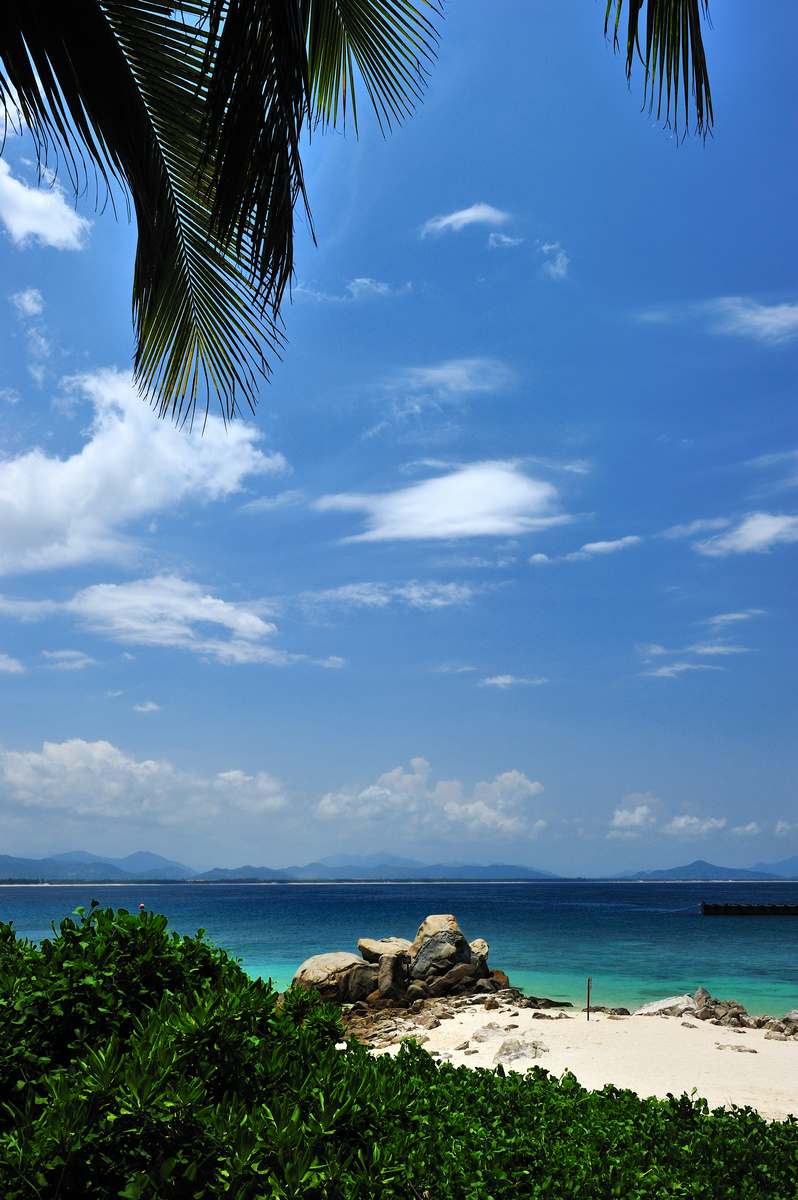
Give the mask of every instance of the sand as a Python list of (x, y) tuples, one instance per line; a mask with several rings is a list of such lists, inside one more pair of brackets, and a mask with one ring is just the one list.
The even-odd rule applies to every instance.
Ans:
[[(599, 1090), (607, 1084), (632, 1090), (642, 1097), (697, 1092), (711, 1107), (750, 1106), (768, 1120), (785, 1120), (790, 1113), (798, 1117), (798, 1039), (784, 1042), (765, 1039), (765, 1030), (736, 1030), (696, 1020), (688, 1021), (692, 1028), (682, 1024), (690, 1018), (636, 1016), (613, 1018), (603, 1014), (570, 1013), (566, 1019), (539, 1019), (533, 1010), (503, 1004), (496, 1010), (487, 1010), (481, 1005), (450, 1009), (454, 1019), (443, 1020), (438, 1028), (417, 1030), (418, 1035), (428, 1038), (423, 1048), (456, 1065), (493, 1068), (495, 1055), (506, 1038), (541, 1042), (546, 1049), (536, 1058), (519, 1059), (504, 1068), (523, 1072), (535, 1064), (560, 1077), (567, 1069), (589, 1090)], [(485, 1042), (473, 1041), (472, 1034), (492, 1021), (500, 1027), (501, 1036)], [(453, 1049), (468, 1040), (470, 1053)], [(374, 1053), (397, 1053), (398, 1044)], [(410, 1032), (397, 1031), (397, 1036), (408, 1036)]]

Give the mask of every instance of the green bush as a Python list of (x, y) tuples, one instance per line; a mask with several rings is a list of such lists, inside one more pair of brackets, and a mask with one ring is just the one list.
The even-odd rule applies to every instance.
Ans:
[(643, 1200), (657, 1197), (793, 1200), (798, 1193), (798, 1123), (768, 1124), (750, 1109), (710, 1112), (703, 1100), (646, 1100), (612, 1087), (590, 1094), (569, 1074), (558, 1080), (538, 1067), (522, 1075), (439, 1065), (417, 1045), (406, 1042), (397, 1057), (372, 1058), (359, 1044), (337, 1051), (343, 1033), (336, 1010), (318, 1004), (310, 993), (287, 993), (281, 1003), (269, 985), (248, 979), (236, 962), (204, 938), (169, 934), (164, 916), (102, 910), (95, 904), (37, 948), (0, 923), (0, 1189), (5, 1200), (83, 1200), (175, 1198), (179, 1200), (300, 1200), (509, 1200), (516, 1197)]

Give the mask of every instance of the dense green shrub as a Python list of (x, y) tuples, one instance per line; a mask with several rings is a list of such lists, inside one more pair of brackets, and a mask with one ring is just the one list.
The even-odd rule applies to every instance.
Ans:
[(169, 934), (163, 916), (93, 908), (36, 948), (0, 923), (0, 1195), (6, 1200), (93, 1200), (173, 1197), (179, 1200), (276, 1200), (285, 1196), (305, 1200), (507, 1200), (521, 1196), (590, 1200), (683, 1197), (793, 1200), (798, 1193), (798, 1123), (768, 1124), (749, 1109), (710, 1112), (704, 1102), (684, 1097), (655, 1102), (611, 1087), (589, 1094), (569, 1074), (558, 1080), (537, 1067), (524, 1076), (440, 1065), (412, 1042), (395, 1058), (372, 1058), (356, 1043), (344, 1052), (334, 1048), (343, 1036), (337, 1013), (304, 993), (287, 993), (282, 1003), (267, 984), (249, 979), (235, 962), (203, 938)]

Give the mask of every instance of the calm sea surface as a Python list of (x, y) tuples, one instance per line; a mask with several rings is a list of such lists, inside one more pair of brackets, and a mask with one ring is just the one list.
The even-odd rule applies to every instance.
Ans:
[(798, 918), (702, 918), (699, 901), (798, 904), (798, 884), (554, 882), (517, 884), (191, 885), (0, 886), (0, 920), (13, 922), (17, 933), (38, 941), (51, 935), (50, 925), (95, 898), (103, 905), (137, 911), (140, 903), (167, 915), (171, 929), (192, 934), (204, 927), (213, 941), (240, 958), (247, 973), (272, 978), (277, 988), (285, 989), (298, 965), (311, 955), (333, 950), (356, 950), (358, 937), (397, 935), (411, 938), (427, 913), (454, 912), (468, 940), (483, 936), (490, 945), (490, 965), (506, 970), (512, 983), (528, 992), (583, 1004), (587, 975), (593, 979), (592, 1001), (629, 1006), (704, 986), (721, 998), (734, 998), (754, 1013), (767, 1012), (779, 1016), (798, 1005)]

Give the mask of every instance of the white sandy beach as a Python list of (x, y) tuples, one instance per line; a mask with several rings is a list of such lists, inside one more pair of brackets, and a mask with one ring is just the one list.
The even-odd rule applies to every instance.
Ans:
[[(784, 1120), (790, 1114), (798, 1115), (798, 1040), (784, 1042), (765, 1039), (765, 1030), (736, 1030), (694, 1020), (685, 1028), (680, 1017), (609, 1017), (604, 1014), (570, 1013), (567, 1019), (539, 1019), (533, 1010), (502, 1004), (498, 1010), (485, 1010), (481, 1005), (451, 1010), (454, 1016), (432, 1029), (418, 1029), (418, 1035), (427, 1037), (425, 1049), (456, 1065), (493, 1068), (495, 1055), (506, 1038), (540, 1042), (547, 1049), (535, 1058), (519, 1059), (504, 1068), (523, 1071), (536, 1064), (559, 1076), (570, 1070), (587, 1089), (597, 1090), (608, 1084), (633, 1090), (642, 1097), (696, 1092), (713, 1107), (750, 1106), (769, 1120)], [(487, 1041), (473, 1041), (475, 1032), (493, 1022), (501, 1032)], [(395, 1053), (399, 1045), (395, 1045), (378, 1052)], [(469, 1053), (457, 1048), (467, 1041)]]

